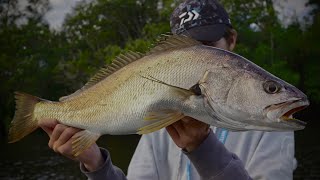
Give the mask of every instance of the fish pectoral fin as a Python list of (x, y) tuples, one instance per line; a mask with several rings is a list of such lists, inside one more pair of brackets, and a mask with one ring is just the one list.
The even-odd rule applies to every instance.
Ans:
[(173, 90), (181, 95), (185, 96), (189, 97), (188, 96), (194, 95), (196, 94), (192, 91), (188, 89), (184, 89), (184, 88), (172, 85), (155, 78), (149, 75), (140, 75), (141, 77), (156, 83), (158, 83), (172, 88)]
[(73, 141), (72, 142), (72, 152), (75, 157), (76, 157), (82, 153), (82, 152), (88, 148), (94, 143), (95, 143), (100, 136), (101, 135), (87, 130), (84, 130), (80, 131), (72, 136)]
[(137, 134), (145, 134), (153, 132), (161, 129), (172, 124), (177, 121), (185, 117), (182, 112), (171, 110), (161, 110), (163, 111), (154, 112), (150, 112), (145, 116), (144, 120), (149, 121), (157, 121), (149, 125), (143, 127), (139, 129), (138, 130)]

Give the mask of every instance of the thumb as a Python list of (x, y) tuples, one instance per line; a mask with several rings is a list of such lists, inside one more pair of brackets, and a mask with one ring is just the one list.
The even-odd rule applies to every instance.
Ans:
[(50, 137), (51, 135), (53, 131), (53, 130), (58, 123), (59, 122), (55, 119), (41, 119), (38, 124)]

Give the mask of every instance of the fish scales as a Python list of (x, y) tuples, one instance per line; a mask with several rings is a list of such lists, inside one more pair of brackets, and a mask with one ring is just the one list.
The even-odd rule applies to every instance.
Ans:
[[(196, 41), (183, 36), (172, 36), (160, 43), (161, 48), (156, 47), (143, 57), (139, 54), (131, 52), (127, 55), (120, 55), (109, 69), (104, 69), (98, 74), (81, 89), (57, 102), (46, 101), (23, 93), (16, 93), (17, 107), (26, 107), (22, 111), (16, 112), (9, 134), (9, 138), (11, 142), (17, 141), (33, 131), (37, 126), (38, 120), (49, 118), (57, 119), (60, 123), (85, 130), (74, 137), (76, 156), (103, 134), (132, 134), (137, 133), (141, 134), (153, 132), (171, 124), (186, 116), (189, 116), (209, 124), (219, 127), (227, 128), (231, 130), (258, 130), (277, 131), (298, 130), (304, 127), (302, 122), (290, 117), (293, 113), (300, 110), (309, 104), (306, 96), (296, 88), (271, 74), (244, 58), (227, 51), (203, 45)], [(30, 126), (27, 131), (22, 128), (20, 121), (25, 121)], [(191, 87), (195, 87), (199, 91), (195, 93)], [(24, 130), (22, 133), (15, 133), (19, 130)], [(31, 116), (22, 113), (28, 112)]]
[[(141, 77), (141, 75), (147, 75), (151, 74), (162, 80), (171, 84), (175, 84), (182, 87), (190, 87), (200, 79), (191, 73), (191, 77), (186, 77), (186, 72), (197, 69), (194, 64), (198, 62), (192, 57), (192, 49), (189, 53), (172, 51), (164, 56), (159, 55), (147, 56), (136, 62), (129, 64), (126, 69), (122, 69), (116, 72), (111, 76), (102, 81), (95, 86), (89, 89), (70, 101), (63, 102), (61, 105), (56, 103), (49, 104), (43, 103), (46, 106), (55, 106), (58, 110), (53, 110), (39, 116), (39, 119), (47, 117), (58, 119), (62, 123), (84, 129), (89, 127), (102, 133), (112, 133), (104, 126), (110, 126), (113, 130), (117, 131), (117, 127), (126, 131), (125, 127), (130, 127), (132, 133), (136, 133), (138, 127), (144, 126), (139, 123), (139, 119), (143, 123), (143, 115), (149, 104), (153, 103), (154, 99), (160, 93), (157, 91), (163, 91), (163, 85), (149, 81)], [(116, 122), (130, 118), (130, 121), (119, 123)], [(119, 108), (127, 112), (124, 116)], [(167, 74), (172, 74), (173, 78), (168, 78)], [(48, 109), (53, 109), (53, 107), (44, 107)], [(39, 112), (46, 112), (39, 109)], [(174, 68), (176, 66), (180, 67), (178, 69)], [(205, 68), (201, 68), (203, 72)], [(183, 59), (184, 63), (181, 63)], [(196, 66), (199, 68), (202, 66)]]

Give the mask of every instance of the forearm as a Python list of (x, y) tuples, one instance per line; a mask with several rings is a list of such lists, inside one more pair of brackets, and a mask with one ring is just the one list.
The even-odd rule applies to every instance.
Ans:
[(82, 172), (83, 173), (90, 179), (95, 180), (95, 179), (99, 180), (103, 179), (108, 180), (125, 180), (127, 179), (122, 170), (112, 164), (112, 163), (109, 152), (106, 150), (105, 149), (101, 149), (101, 152), (105, 161), (104, 162), (102, 166), (95, 171), (90, 172), (86, 169), (82, 163), (80, 163), (80, 168)]
[(244, 180), (251, 179), (244, 167), (242, 161), (234, 154), (228, 151), (221, 142), (217, 139), (212, 131), (211, 131), (209, 135), (199, 147), (190, 153), (184, 152), (188, 157), (194, 166), (197, 170), (200, 176), (204, 179), (209, 179), (207, 180), (216, 179), (231, 180), (235, 179), (240, 180)]

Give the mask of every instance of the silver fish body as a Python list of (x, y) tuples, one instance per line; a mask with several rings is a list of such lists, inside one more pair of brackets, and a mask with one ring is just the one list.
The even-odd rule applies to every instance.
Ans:
[[(60, 123), (86, 130), (89, 139), (96, 140), (101, 134), (128, 134), (137, 133), (141, 134), (153, 132), (177, 121), (186, 115), (212, 125), (238, 131), (249, 130), (282, 131), (304, 129), (304, 123), (290, 117), (293, 113), (309, 105), (306, 95), (293, 86), (269, 73), (246, 59), (228, 51), (207, 46), (183, 36), (171, 36), (156, 47), (147, 55), (143, 57), (136, 53), (130, 53), (116, 59), (111, 66), (99, 72), (85, 87), (71, 95), (63, 98), (60, 102), (54, 102), (34, 100), (34, 108), (31, 113), (33, 121), (49, 118), (57, 119)], [(20, 116), (17, 112), (13, 124), (18, 121)], [(21, 101), (23, 95), (18, 94), (17, 99)], [(23, 138), (12, 135), (12, 139), (19, 139)], [(78, 138), (81, 143), (83, 135), (79, 135)]]

